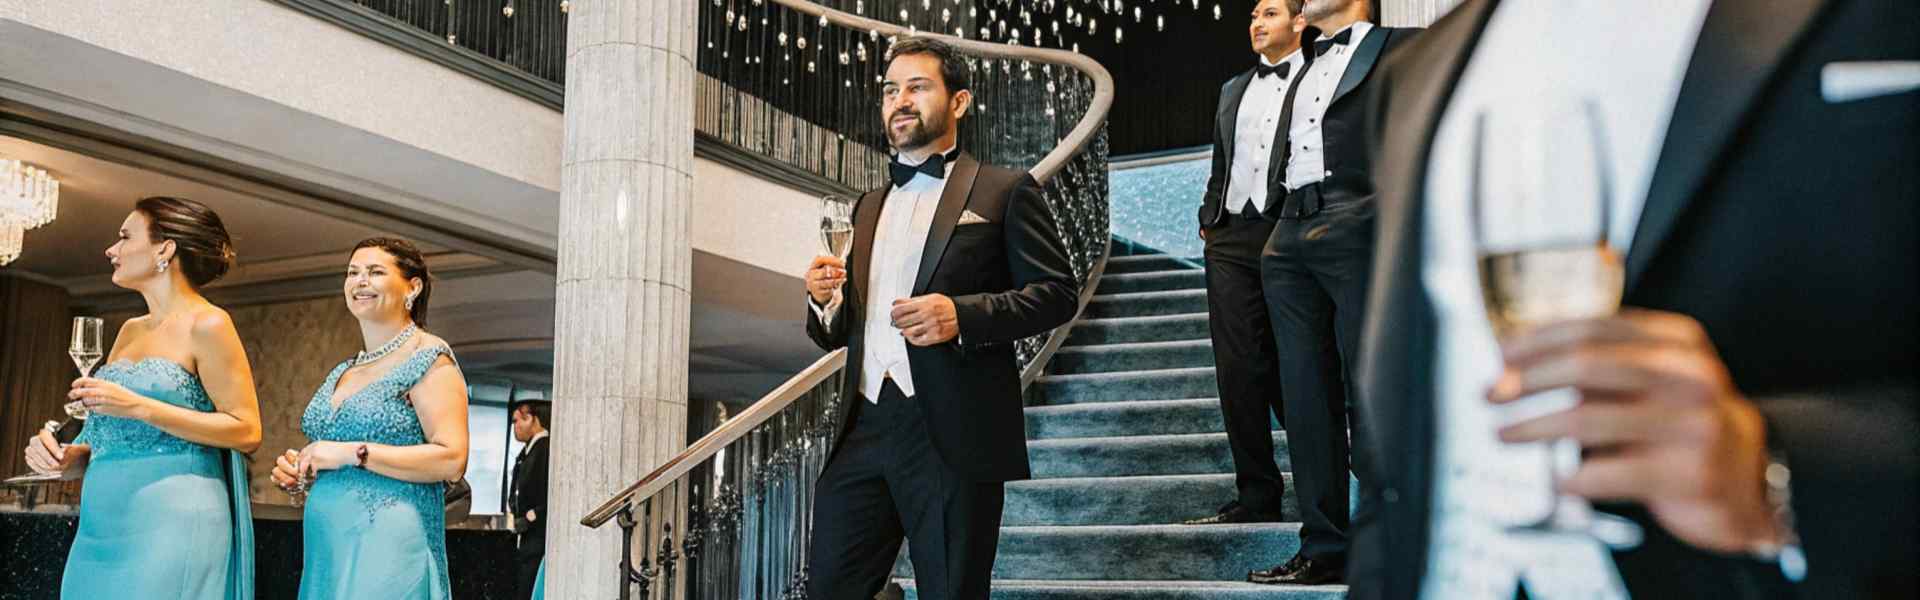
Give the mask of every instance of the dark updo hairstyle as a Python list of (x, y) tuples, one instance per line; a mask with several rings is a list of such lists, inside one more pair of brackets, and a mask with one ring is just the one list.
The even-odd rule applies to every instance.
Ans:
[(376, 237), (363, 240), (356, 245), (350, 253), (350, 257), (360, 249), (376, 248), (384, 251), (393, 257), (402, 276), (407, 279), (418, 278), (423, 281), (420, 293), (415, 298), (410, 314), (411, 319), (418, 325), (425, 327), (433, 281), (423, 254), (409, 241), (397, 238)]
[(190, 285), (197, 289), (220, 278), (230, 270), (235, 263), (236, 257), (231, 238), (218, 214), (200, 202), (178, 197), (155, 196), (140, 199), (134, 209), (149, 219), (149, 240), (156, 244), (168, 241), (175, 242), (175, 253), (171, 260), (181, 271)]

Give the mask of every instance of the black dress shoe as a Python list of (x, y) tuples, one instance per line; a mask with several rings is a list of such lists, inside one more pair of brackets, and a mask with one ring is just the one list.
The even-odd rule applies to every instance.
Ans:
[(1293, 558), (1283, 564), (1267, 570), (1249, 572), (1248, 581), (1259, 584), (1317, 585), (1342, 582), (1344, 578), (1344, 561), (1309, 558), (1301, 554), (1296, 554)]
[(1183, 524), (1190, 525), (1205, 525), (1251, 523), (1278, 522), (1282, 520), (1281, 515), (1274, 513), (1267, 513), (1257, 512), (1237, 504), (1217, 514), (1206, 517), (1184, 521)]

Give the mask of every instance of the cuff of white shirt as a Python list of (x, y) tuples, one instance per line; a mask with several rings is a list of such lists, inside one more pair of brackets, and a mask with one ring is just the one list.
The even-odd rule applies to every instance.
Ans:
[(822, 305), (814, 301), (810, 294), (805, 298), (809, 307), (825, 327), (831, 327), (834, 314), (836, 314), (842, 300), (842, 296), (840, 290), (835, 290), (828, 304)]

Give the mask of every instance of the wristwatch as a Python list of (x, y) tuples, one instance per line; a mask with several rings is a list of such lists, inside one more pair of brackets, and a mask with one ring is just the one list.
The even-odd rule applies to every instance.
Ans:
[(1791, 470), (1788, 465), (1786, 452), (1780, 443), (1781, 438), (1771, 423), (1764, 420), (1768, 463), (1764, 472), (1765, 498), (1771, 509), (1780, 538), (1774, 542), (1757, 544), (1748, 553), (1757, 560), (1774, 564), (1788, 581), (1798, 583), (1804, 580), (1807, 572), (1807, 561), (1795, 528), (1795, 520), (1791, 500)]
[(355, 453), (357, 460), (357, 466), (364, 469), (367, 463), (369, 454), (369, 449), (367, 445), (363, 443), (357, 446)]

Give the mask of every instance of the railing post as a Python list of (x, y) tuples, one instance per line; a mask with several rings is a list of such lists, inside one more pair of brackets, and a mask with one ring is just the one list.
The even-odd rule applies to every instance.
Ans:
[(632, 506), (630, 503), (619, 511), (617, 521), (622, 531), (621, 556), (619, 571), (619, 577), (618, 596), (619, 600), (630, 600), (630, 584), (634, 581), (635, 571), (632, 565), (632, 546), (634, 530), (636, 524), (632, 514)]

